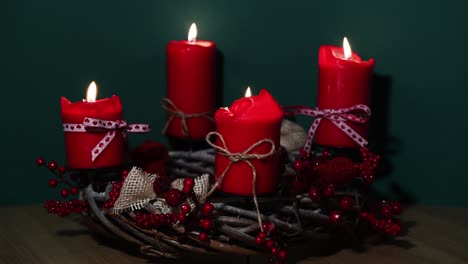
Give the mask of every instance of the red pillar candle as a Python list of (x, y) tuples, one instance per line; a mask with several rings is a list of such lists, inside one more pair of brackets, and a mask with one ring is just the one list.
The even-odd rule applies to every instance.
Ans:
[[(357, 54), (352, 52), (346, 39), (343, 42), (344, 47), (326, 46), (321, 46), (319, 50), (319, 76), (317, 106), (320, 109), (338, 109), (350, 107), (359, 104), (369, 105), (370, 87), (370, 82), (374, 65), (374, 58), (364, 62)], [(319, 145), (334, 147), (358, 147), (358, 144), (342, 131), (334, 125), (331, 121), (324, 118), (317, 129), (314, 142)], [(347, 122), (347, 124), (366, 140), (369, 127), (365, 124), (359, 124)]]
[[(279, 182), (280, 166), (278, 151), (280, 144), (280, 131), (283, 114), (282, 108), (274, 98), (263, 88), (257, 96), (245, 97), (238, 100), (234, 101), (231, 107), (221, 108), (215, 112), (216, 131), (224, 138), (227, 150), (231, 153), (243, 153), (253, 145), (258, 142), (265, 139), (273, 140), (276, 151), (270, 156), (264, 159), (248, 159), (256, 169), (256, 194), (262, 195), (274, 192)], [(232, 164), (223, 179), (220, 185), (220, 190), (226, 193), (238, 195), (253, 195), (252, 176), (252, 169), (245, 161), (239, 161)], [(217, 152), (215, 160), (215, 178), (218, 179), (230, 163), (229, 158)], [(267, 154), (272, 148), (271, 144), (265, 142), (251, 150), (248, 154)], [(218, 137), (216, 142), (217, 146), (222, 146), (222, 143)]]
[[(88, 132), (64, 132), (67, 166), (74, 169), (90, 169), (111, 167), (123, 165), (124, 157), (125, 143), (123, 131), (116, 130), (115, 136), (99, 156), (93, 162), (91, 156), (91, 152), (100, 142), (104, 137), (108, 131), (96, 132), (98, 131)], [(95, 86), (94, 81), (88, 89), (88, 94), (87, 99), (80, 102), (72, 103), (64, 97), (61, 98), (61, 110), (62, 122), (65, 124), (82, 124), (86, 117), (110, 121), (122, 120), (122, 105), (119, 97), (115, 95), (111, 97), (95, 101), (95, 92), (94, 99), (90, 92)]]
[[(167, 97), (174, 105), (167, 108), (176, 108), (181, 111), (186, 115), (191, 115), (205, 113), (211, 116), (215, 106), (215, 77), (216, 47), (214, 42), (208, 41), (196, 40), (196, 29), (195, 24), (192, 24), (187, 41), (172, 41), (167, 44)], [(166, 132), (167, 135), (179, 138), (204, 139), (207, 133), (214, 130), (214, 125), (211, 119), (206, 116), (192, 117), (186, 118), (187, 129), (188, 135), (184, 132), (181, 118), (168, 111), (168, 126)]]

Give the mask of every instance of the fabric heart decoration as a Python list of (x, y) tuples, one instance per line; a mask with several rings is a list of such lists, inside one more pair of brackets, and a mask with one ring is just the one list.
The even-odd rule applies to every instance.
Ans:
[[(153, 189), (153, 182), (158, 176), (158, 175), (145, 172), (139, 167), (134, 166), (124, 181), (120, 194), (114, 205), (113, 210), (114, 213), (118, 213), (130, 210), (132, 211), (144, 208), (152, 201), (152, 210), (167, 213), (172, 211), (172, 208), (166, 204), (165, 200), (156, 194)], [(209, 174), (204, 174), (193, 179), (195, 183), (194, 188), (194, 192), (197, 198), (204, 196), (210, 190), (209, 178)], [(183, 177), (175, 180), (171, 183), (171, 187), (180, 190), (183, 188)], [(186, 198), (186, 202), (193, 203), (190, 198)]]
[(156, 198), (156, 195), (153, 190), (152, 184), (157, 175), (144, 172), (141, 168), (134, 166), (128, 174), (128, 175), (125, 179), (119, 196), (114, 205), (113, 210), (116, 214), (117, 213), (130, 209), (132, 210), (137, 210), (145, 207), (148, 202)]

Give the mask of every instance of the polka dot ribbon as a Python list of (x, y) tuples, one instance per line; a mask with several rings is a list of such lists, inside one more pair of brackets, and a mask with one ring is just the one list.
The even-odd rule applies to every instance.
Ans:
[(181, 127), (182, 133), (185, 137), (189, 137), (189, 129), (187, 123), (187, 119), (201, 117), (206, 118), (214, 122), (212, 115), (213, 111), (204, 112), (200, 113), (196, 113), (186, 114), (173, 103), (170, 99), (166, 98), (161, 98), (161, 107), (169, 113), (168, 119), (162, 131), (162, 134), (166, 134), (168, 128), (170, 124), (174, 118), (180, 118), (181, 122)]
[(346, 123), (348, 121), (353, 123), (364, 124), (368, 122), (371, 115), (371, 111), (369, 107), (363, 104), (359, 104), (348, 108), (334, 109), (319, 109), (317, 108), (313, 109), (303, 106), (291, 106), (283, 108), (287, 114), (298, 115), (303, 115), (316, 117), (309, 130), (307, 139), (304, 146), (304, 150), (308, 153), (310, 152), (315, 133), (323, 118), (330, 120), (334, 125), (346, 134), (360, 146), (363, 147), (367, 146), (368, 142), (352, 128)]
[(146, 124), (127, 124), (127, 122), (123, 120), (116, 120), (114, 121), (97, 119), (88, 117), (86, 117), (82, 124), (63, 123), (63, 128), (64, 132), (79, 132), (100, 133), (108, 131), (102, 140), (92, 149), (91, 154), (91, 158), (94, 163), (95, 159), (102, 153), (114, 138), (116, 129), (125, 129), (126, 132), (137, 133), (145, 133), (150, 132), (150, 125)]
[[(233, 163), (241, 162), (245, 162), (252, 170), (252, 189), (253, 199), (255, 206), (257, 214), (257, 218), (261, 231), (263, 231), (261, 216), (257, 199), (256, 191), (256, 187), (257, 173), (255, 166), (251, 162), (252, 159), (259, 159), (257, 160), (265, 159), (275, 154), (275, 145), (273, 140), (266, 138), (256, 142), (244, 151), (240, 153), (234, 153), (230, 152), (227, 146), (223, 137), (220, 133), (216, 132), (209, 132), (206, 136), (206, 140), (208, 144), (216, 150), (218, 154), (228, 157), (229, 161), (228, 165), (223, 172), (216, 181), (208, 193), (203, 197), (200, 200), (202, 203), (216, 190), (223, 180)], [(270, 148), (268, 152), (263, 154), (249, 153), (254, 149), (260, 145), (265, 143), (270, 145)], [(213, 136), (218, 137), (222, 145), (223, 146), (218, 146), (215, 142), (211, 141)]]

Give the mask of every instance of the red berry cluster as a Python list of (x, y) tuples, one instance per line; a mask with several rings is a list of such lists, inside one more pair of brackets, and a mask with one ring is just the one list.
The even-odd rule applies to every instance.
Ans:
[(173, 212), (165, 214), (156, 214), (146, 213), (141, 211), (137, 211), (134, 219), (136, 224), (140, 227), (144, 228), (148, 228), (159, 227), (165, 225), (170, 225), (178, 221), (178, 217), (177, 217), (176, 213)]
[(329, 184), (321, 188), (319, 188), (315, 186), (311, 186), (308, 193), (309, 198), (314, 201), (319, 201), (321, 197), (328, 198), (333, 197), (335, 193), (335, 188), (333, 184)]
[(361, 212), (360, 219), (366, 222), (375, 230), (382, 233), (394, 236), (398, 236), (401, 231), (401, 225), (399, 221), (395, 219), (390, 218), (386, 219), (378, 219), (372, 214), (365, 212)]
[(104, 207), (107, 208), (112, 208), (114, 205), (120, 194), (123, 183), (125, 179), (128, 175), (128, 171), (126, 170), (122, 170), (121, 177), (122, 175), (122, 181), (120, 182), (114, 182), (112, 188), (112, 189), (109, 193), (109, 200), (108, 200), (104, 203)]
[(200, 227), (205, 231), (200, 232), (199, 236), (199, 240), (202, 241), (207, 241), (208, 239), (208, 233), (213, 227), (213, 223), (211, 219), (212, 214), (214, 210), (214, 207), (212, 203), (205, 203), (202, 208), (201, 213), (202, 218), (200, 219), (199, 223)]
[(361, 163), (356, 165), (356, 166), (359, 170), (360, 175), (364, 180), (367, 184), (368, 184), (372, 183), (374, 179), (375, 171), (381, 158), (381, 156), (373, 153), (367, 148), (362, 148), (361, 147), (360, 152), (362, 158), (362, 162)]
[(343, 212), (339, 210), (333, 210), (335, 211), (331, 211), (329, 216), (329, 220), (331, 223), (338, 224), (342, 222), (343, 220)]
[(179, 214), (177, 216), (178, 220), (182, 223), (188, 222), (187, 221), (187, 217), (190, 213), (192, 209), (190, 205), (187, 203), (181, 204)]
[(267, 222), (263, 222), (262, 227), (263, 231), (259, 232), (256, 237), (255, 241), (258, 246), (262, 246), (266, 247), (266, 249), (270, 251), (271, 255), (270, 262), (273, 263), (284, 263), (287, 258), (287, 252), (285, 248), (286, 246), (280, 239), (280, 235), (276, 227), (273, 223)]
[[(401, 205), (396, 202), (388, 203), (383, 200), (378, 209), (380, 209), (377, 214), (373, 214), (368, 212), (360, 212), (360, 219), (366, 222), (375, 230), (388, 235), (397, 236), (401, 231), (401, 225), (399, 220), (395, 219), (394, 216), (400, 214), (402, 211)], [(377, 218), (376, 215), (380, 215), (380, 219)]]
[(329, 219), (331, 223), (337, 224), (342, 223), (344, 215), (346, 211), (350, 211), (354, 206), (354, 199), (348, 196), (344, 196), (339, 200), (340, 209), (334, 210), (330, 212)]
[(168, 205), (172, 207), (176, 207), (179, 206), (182, 201), (189, 196), (193, 195), (193, 189), (195, 185), (194, 179), (192, 178), (185, 178), (184, 181), (182, 191), (178, 190), (179, 189), (172, 188), (167, 191), (165, 195), (165, 200)]
[(57, 200), (54, 202), (50, 200), (46, 200), (44, 207), (47, 209), (48, 213), (53, 213), (58, 215), (61, 217), (65, 217), (69, 215), (73, 212), (78, 213), (83, 213), (81, 212), (87, 213), (88, 209), (88, 203), (77, 199), (73, 199), (71, 200), (62, 202), (62, 201)]
[(303, 149), (300, 153), (300, 157), (292, 163), (292, 167), (296, 172), (295, 178), (292, 179), (290, 186), (290, 192), (293, 194), (306, 193), (308, 190), (316, 193), (315, 198), (311, 198), (314, 200), (318, 200), (321, 192), (323, 192), (323, 196), (328, 197), (332, 197), (334, 193), (334, 189), (332, 182), (328, 182), (324, 181), (319, 183), (322, 185), (321, 191), (317, 189), (312, 190), (311, 186), (317, 183), (318, 178), (320, 175), (315, 170), (330, 160), (331, 154), (328, 150), (324, 150), (322, 153), (317, 156), (312, 157), (309, 153), (305, 153)]
[[(61, 183), (65, 183), (65, 179), (64, 181), (63, 176), (65, 174), (67, 170), (64, 166), (59, 166), (57, 162), (52, 160), (47, 163), (47, 168), (53, 173), (58, 176), (58, 179), (54, 178), (49, 179), (48, 184), (49, 188), (54, 188), (58, 186), (60, 182)], [(74, 195), (78, 194), (79, 189), (75, 186), (71, 186), (70, 188), (65, 188), (61, 190), (60, 191), (61, 196), (65, 198), (71, 195), (69, 194)], [(37, 158), (35, 163), (39, 166), (44, 166), (46, 165), (46, 161), (42, 158)]]
[(295, 160), (292, 164), (292, 168), (296, 171), (296, 175), (291, 179), (289, 191), (292, 194), (298, 194), (306, 192), (308, 184), (307, 183), (307, 172), (311, 170), (310, 169), (312, 166), (308, 159), (303, 158), (302, 158)]
[[(70, 194), (73, 195), (77, 195), (79, 191), (79, 189), (75, 186), (71, 186), (73, 187), (61, 189), (60, 191), (60, 195), (65, 198), (67, 198)], [(57, 187), (59, 182), (55, 179), (50, 179), (48, 182), (48, 186), (51, 188), (53, 188)]]
[[(66, 168), (63, 166), (59, 166), (57, 162), (52, 160), (53, 161), (51, 161), (47, 163), (47, 167), (49, 170), (53, 172), (57, 170), (60, 175), (62, 175), (66, 172)], [(36, 165), (41, 166), (45, 166), (46, 164), (46, 163), (45, 159), (41, 158), (37, 158), (36, 161)]]
[(292, 168), (297, 172), (302, 172), (307, 169), (311, 167), (311, 163), (307, 160), (305, 159), (296, 159), (292, 164)]
[[(66, 184), (70, 186), (68, 188), (64, 188), (60, 190), (60, 194), (63, 198), (67, 198), (71, 195), (73, 196), (78, 194), (79, 190), (76, 186), (72, 186), (64, 177), (64, 175), (67, 171), (64, 166), (59, 166), (57, 162), (53, 160), (46, 163), (45, 159), (41, 158), (37, 158), (35, 163), (39, 166), (45, 166), (58, 178), (52, 178), (48, 180), (48, 185), (50, 188), (54, 188), (61, 184)], [(54, 213), (62, 217), (68, 216), (70, 213), (75, 212), (80, 213), (83, 211), (87, 211), (88, 209), (87, 203), (76, 199), (74, 199), (67, 201), (57, 201), (53, 202), (50, 200), (45, 201), (45, 207), (49, 213)], [(70, 177), (74, 175), (72, 174)]]
[[(174, 212), (163, 214), (156, 214), (146, 213), (142, 211), (137, 212), (135, 216), (135, 221), (137, 225), (143, 228), (148, 228), (159, 227), (163, 225), (170, 225), (178, 222), (183, 223), (187, 223), (190, 215), (194, 209), (187, 203), (181, 204), (183, 200), (190, 196), (194, 197), (193, 189), (195, 185), (194, 178), (186, 178), (184, 181), (182, 191), (174, 188), (168, 189), (164, 196), (166, 203), (173, 208), (179, 208), (178, 213)], [(194, 212), (199, 212), (192, 214), (192, 219), (197, 219), (198, 227), (202, 229), (198, 237), (200, 241), (209, 241), (208, 233), (213, 227), (213, 222), (211, 218), (214, 208), (213, 204), (209, 203), (204, 203), (200, 211), (197, 211), (198, 205)], [(152, 187), (160, 189), (157, 185)]]

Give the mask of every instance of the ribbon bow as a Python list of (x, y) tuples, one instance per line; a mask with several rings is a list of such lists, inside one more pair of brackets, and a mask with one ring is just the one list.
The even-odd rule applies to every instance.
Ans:
[(367, 146), (368, 142), (352, 128), (346, 123), (347, 121), (360, 124), (364, 124), (368, 122), (371, 115), (371, 111), (369, 107), (363, 104), (359, 104), (351, 107), (338, 109), (319, 109), (317, 108), (313, 109), (302, 106), (295, 106), (285, 107), (286, 112), (293, 114), (298, 114), (315, 117), (316, 118), (310, 127), (306, 141), (303, 149), (309, 154), (315, 133), (319, 125), (323, 118), (330, 120), (334, 125), (346, 134), (360, 146), (363, 147)]
[[(273, 140), (266, 138), (258, 141), (252, 145), (244, 151), (240, 153), (234, 153), (230, 152), (226, 145), (225, 141), (223, 137), (220, 133), (216, 132), (209, 132), (206, 136), (206, 140), (208, 144), (218, 151), (219, 154), (228, 157), (230, 161), (226, 168), (216, 181), (210, 190), (201, 200), (202, 203), (215, 191), (229, 170), (232, 164), (238, 162), (242, 161), (249, 165), (252, 170), (252, 186), (253, 200), (256, 208), (259, 225), (263, 232), (262, 221), (260, 216), (260, 212), (256, 192), (256, 182), (257, 174), (255, 166), (252, 164), (251, 159), (263, 159), (267, 158), (271, 156), (275, 153), (275, 145)], [(271, 146), (269, 152), (262, 154), (250, 153), (252, 150), (263, 143), (267, 143)], [(215, 135), (220, 139), (222, 146), (217, 145), (211, 141), (211, 136)]]
[(181, 120), (181, 129), (182, 133), (185, 137), (189, 136), (189, 129), (187, 123), (187, 119), (193, 118), (202, 117), (206, 118), (212, 121), (214, 121), (211, 115), (213, 111), (204, 112), (200, 113), (195, 113), (187, 114), (185, 113), (174, 104), (170, 99), (166, 98), (162, 98), (161, 101), (161, 107), (169, 113), (169, 116), (165, 125), (162, 131), (163, 134), (166, 134), (167, 130), (168, 129), (170, 124), (174, 118), (180, 118)]
[(95, 118), (85, 117), (83, 123), (79, 124), (65, 123), (63, 124), (63, 128), (64, 132), (84, 132), (97, 133), (101, 131), (108, 131), (104, 137), (91, 151), (91, 160), (94, 162), (96, 159), (106, 148), (115, 137), (115, 130), (120, 129), (125, 129), (125, 131), (133, 133), (145, 133), (150, 132), (150, 125), (146, 124), (127, 124), (127, 122), (123, 120), (114, 120), (116, 121), (97, 119)]

